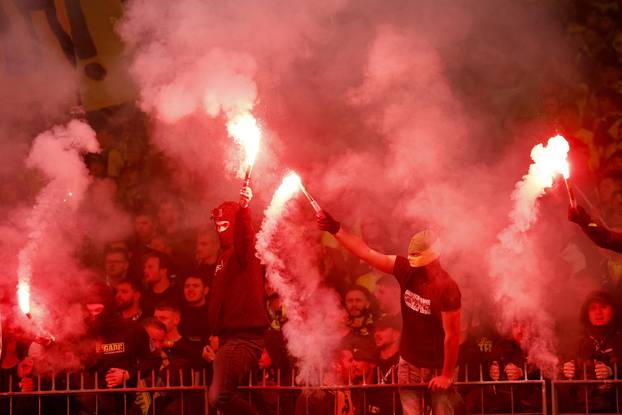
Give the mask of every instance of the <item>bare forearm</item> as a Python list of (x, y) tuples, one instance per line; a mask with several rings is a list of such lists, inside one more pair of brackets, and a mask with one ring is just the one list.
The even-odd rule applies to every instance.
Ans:
[(453, 378), (458, 359), (459, 349), (459, 335), (453, 335), (451, 336), (446, 336), (444, 343), (444, 358), (443, 369), (442, 374), (447, 377)]
[(363, 239), (350, 233), (342, 227), (334, 235), (335, 237), (345, 249), (355, 256), (372, 266), (386, 273), (392, 273), (395, 260), (395, 256), (386, 255), (376, 251), (369, 247)]
[(460, 336), (460, 309), (454, 311), (442, 312), (443, 328), (445, 333), (444, 346), (444, 352), (443, 375), (452, 379), (457, 363), (459, 350)]
[(370, 257), (370, 252), (371, 250), (364, 240), (352, 234), (346, 230), (342, 226), (339, 230), (334, 236), (347, 251), (365, 261)]

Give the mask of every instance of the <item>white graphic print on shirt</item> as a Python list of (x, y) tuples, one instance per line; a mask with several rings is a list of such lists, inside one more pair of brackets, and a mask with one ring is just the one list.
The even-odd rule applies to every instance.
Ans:
[(407, 289), (404, 294), (404, 300), (406, 305), (413, 310), (422, 314), (429, 315), (431, 314), (431, 300), (422, 297), (414, 293)]

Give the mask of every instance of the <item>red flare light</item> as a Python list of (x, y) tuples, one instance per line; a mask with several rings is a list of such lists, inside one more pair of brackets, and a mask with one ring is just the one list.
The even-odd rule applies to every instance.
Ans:
[(244, 153), (244, 159), (242, 164), (246, 175), (246, 180), (250, 180), (250, 173), (254, 164), (259, 149), (259, 145), (261, 138), (261, 130), (254, 116), (250, 112), (245, 112), (231, 118), (227, 124), (227, 129), (229, 134), (236, 142), (242, 146)]
[(28, 316), (30, 315), (30, 287), (27, 283), (23, 282), (19, 282), (17, 290), (18, 302), (21, 311)]

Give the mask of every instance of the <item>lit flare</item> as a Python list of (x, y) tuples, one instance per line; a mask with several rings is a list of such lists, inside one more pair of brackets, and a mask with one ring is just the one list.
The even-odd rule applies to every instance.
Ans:
[(534, 162), (531, 166), (542, 188), (552, 187), (554, 179), (557, 174), (561, 174), (567, 180), (570, 175), (570, 167), (567, 158), (570, 147), (565, 138), (560, 135), (557, 135), (549, 139), (546, 146), (539, 144), (534, 147), (531, 152), (531, 157)]
[(259, 145), (261, 138), (261, 130), (255, 117), (249, 112), (244, 112), (231, 118), (227, 124), (227, 129), (230, 136), (243, 148), (244, 154), (244, 158), (243, 163), (245, 175), (245, 186), (248, 186), (253, 166), (259, 149)]
[(290, 200), (301, 187), (301, 180), (299, 176), (294, 172), (290, 172), (283, 179), (281, 184), (274, 194), (273, 199), (273, 204), (280, 207), (284, 205), (288, 200)]
[(537, 145), (532, 149), (531, 156), (534, 161), (533, 167), (536, 176), (540, 184), (544, 189), (552, 186), (555, 176), (559, 174), (563, 177), (565, 185), (569, 198), (571, 206), (576, 207), (576, 199), (569, 179), (570, 175), (570, 166), (567, 158), (570, 148), (566, 139), (559, 134), (549, 139), (545, 148), (541, 143)]
[(26, 315), (30, 315), (30, 286), (24, 282), (20, 282), (17, 289), (18, 303), (21, 311)]

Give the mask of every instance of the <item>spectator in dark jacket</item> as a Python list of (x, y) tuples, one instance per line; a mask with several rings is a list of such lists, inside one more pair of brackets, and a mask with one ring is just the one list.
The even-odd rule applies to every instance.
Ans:
[[(585, 330), (578, 340), (575, 352), (575, 359), (567, 361), (563, 364), (563, 376), (568, 379), (579, 378), (605, 380), (613, 378), (615, 365), (619, 363), (622, 356), (622, 336), (618, 323), (619, 315), (616, 303), (612, 295), (603, 291), (595, 291), (588, 296), (581, 309), (581, 322)], [(588, 387), (588, 404), (589, 412), (615, 412), (616, 393), (614, 385), (604, 383), (599, 385), (592, 385)], [(585, 408), (585, 402), (581, 401), (585, 395), (579, 392), (575, 393), (571, 391), (568, 403), (579, 408)]]
[(226, 415), (231, 414), (258, 414), (237, 390), (237, 387), (248, 378), (250, 371), (256, 368), (263, 348), (263, 335), (269, 324), (265, 304), (264, 280), (263, 269), (255, 253), (255, 232), (252, 227), (250, 210), (248, 205), (253, 196), (250, 187), (245, 187), (241, 190), (239, 203), (225, 202), (211, 212), (218, 231), (222, 250), (214, 275), (208, 302), (208, 312), (210, 331), (220, 338), (220, 347), (216, 354), (214, 362), (214, 374), (210, 389), (210, 403)]

